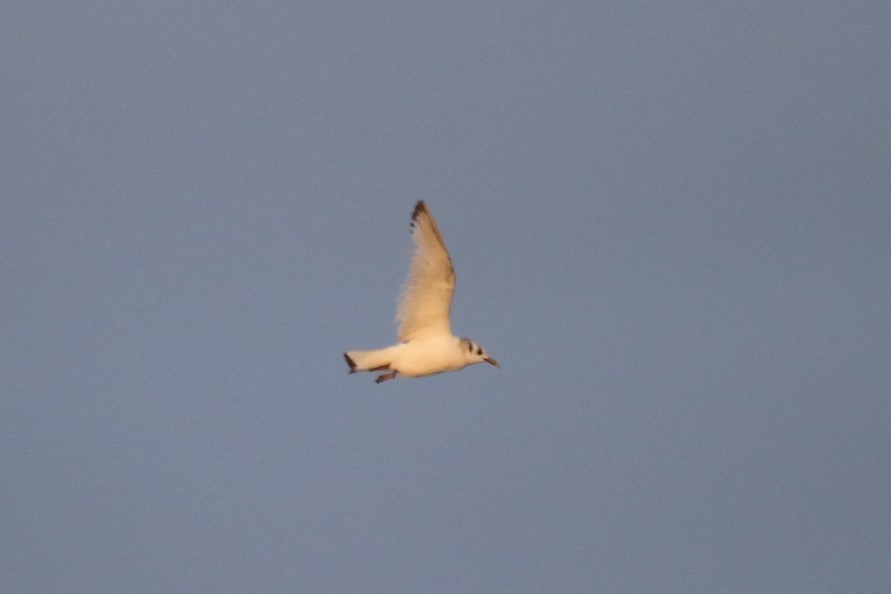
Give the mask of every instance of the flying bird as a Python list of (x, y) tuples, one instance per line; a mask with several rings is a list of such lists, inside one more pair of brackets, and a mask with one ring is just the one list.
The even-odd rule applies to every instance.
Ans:
[(396, 378), (398, 374), (411, 378), (459, 370), (469, 365), (484, 362), (500, 368), (497, 361), (488, 355), (484, 348), (472, 340), (452, 335), (450, 325), (450, 309), (456, 281), (455, 272), (441, 233), (422, 199), (415, 206), (411, 220), (411, 233), (415, 246), (407, 279), (402, 291), (395, 318), (399, 323), (398, 344), (378, 350), (350, 351), (343, 354), (351, 373), (362, 371), (386, 371), (376, 378), (377, 383)]

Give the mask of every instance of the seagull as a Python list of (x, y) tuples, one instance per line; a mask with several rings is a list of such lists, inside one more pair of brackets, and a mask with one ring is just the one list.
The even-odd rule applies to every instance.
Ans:
[(377, 383), (396, 378), (398, 374), (411, 378), (459, 370), (469, 365), (484, 362), (500, 368), (497, 361), (488, 355), (484, 348), (472, 340), (452, 335), (450, 327), (450, 308), (455, 286), (456, 275), (442, 235), (422, 199), (415, 206), (411, 220), (411, 233), (415, 246), (407, 279), (402, 291), (395, 320), (400, 324), (398, 334), (399, 344), (378, 350), (352, 351), (343, 354), (351, 373), (362, 371), (387, 371), (376, 378)]

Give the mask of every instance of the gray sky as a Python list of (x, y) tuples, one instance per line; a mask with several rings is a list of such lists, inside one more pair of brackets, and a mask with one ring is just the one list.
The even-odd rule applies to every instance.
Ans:
[[(4, 592), (878, 592), (890, 582), (891, 335), (891, 6), (886, 2), (382, 2), (126, 3), (89, 0), (75, 3), (6, 2), (0, 13), (0, 332), (0, 589)], [(454, 374), (374, 385), (372, 375), (349, 376), (340, 352), (393, 343), (395, 302), (411, 253), (409, 217), (416, 199), (425, 198), (449, 246), (459, 276), (452, 327), (484, 345), (503, 367), (476, 366)]]

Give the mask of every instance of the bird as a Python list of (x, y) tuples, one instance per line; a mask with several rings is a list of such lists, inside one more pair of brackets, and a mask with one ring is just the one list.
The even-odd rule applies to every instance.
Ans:
[(468, 338), (458, 338), (451, 333), (450, 310), (456, 282), (454, 267), (438, 227), (423, 200), (419, 200), (414, 207), (411, 219), (411, 235), (415, 245), (407, 278), (401, 292), (395, 320), (399, 323), (397, 344), (383, 349), (350, 351), (343, 353), (350, 374), (357, 372), (384, 372), (376, 378), (376, 384), (398, 377), (415, 378), (459, 370), (469, 365), (485, 362), (497, 367), (501, 367), (480, 344)]

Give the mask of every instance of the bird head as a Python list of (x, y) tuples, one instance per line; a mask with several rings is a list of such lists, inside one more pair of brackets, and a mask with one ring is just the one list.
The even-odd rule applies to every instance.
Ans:
[(482, 346), (467, 338), (461, 338), (460, 342), (463, 349), (465, 358), (469, 364), (485, 362), (490, 364), (496, 367), (500, 367), (497, 361), (488, 355), (488, 354)]

